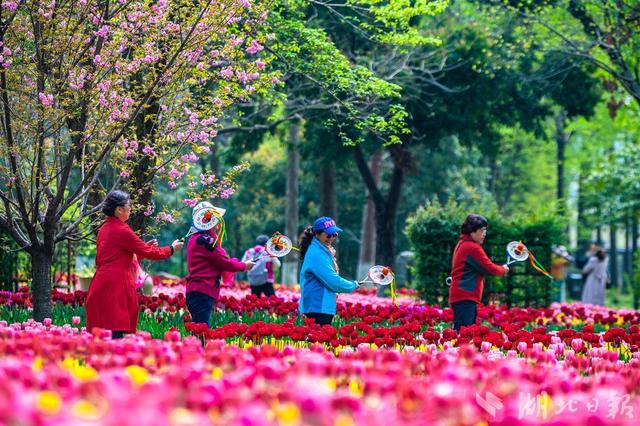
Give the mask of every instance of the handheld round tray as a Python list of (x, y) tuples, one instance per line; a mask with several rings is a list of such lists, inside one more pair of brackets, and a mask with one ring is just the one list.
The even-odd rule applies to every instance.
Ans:
[(282, 257), (286, 255), (291, 251), (293, 246), (292, 242), (289, 238), (284, 235), (280, 234), (276, 234), (269, 239), (266, 244), (266, 250), (269, 255), (277, 257)]
[(194, 210), (192, 218), (193, 220), (193, 225), (198, 231), (202, 231), (209, 230), (216, 226), (219, 221), (219, 217), (215, 211), (216, 210), (206, 208)]
[(374, 283), (380, 285), (389, 285), (393, 280), (393, 273), (389, 267), (379, 265), (375, 265), (370, 268), (368, 274), (369, 279)]
[(506, 250), (508, 256), (516, 261), (523, 261), (528, 259), (529, 255), (528, 251), (526, 247), (523, 243), (516, 241), (512, 241), (507, 245)]

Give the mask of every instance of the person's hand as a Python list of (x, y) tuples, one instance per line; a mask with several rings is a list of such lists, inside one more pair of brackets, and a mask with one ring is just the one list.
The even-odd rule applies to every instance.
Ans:
[(257, 263), (249, 259), (249, 261), (245, 262), (245, 271), (251, 270), (255, 265)]
[(505, 272), (509, 272), (510, 269), (508, 265), (504, 264), (505, 265), (501, 265), (504, 267), (505, 271)]
[(175, 239), (171, 245), (173, 248), (175, 253), (179, 252), (183, 248), (184, 242), (179, 239), (176, 240)]
[(158, 245), (158, 243), (156, 239), (151, 239), (153, 240), (148, 241), (146, 244), (151, 247), (157, 247)]

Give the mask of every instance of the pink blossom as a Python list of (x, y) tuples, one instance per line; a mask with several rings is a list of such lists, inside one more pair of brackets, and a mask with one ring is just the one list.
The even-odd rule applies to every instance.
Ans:
[(155, 154), (155, 150), (154, 152), (153, 148), (148, 145), (145, 145), (144, 149), (143, 147), (143, 153), (148, 156), (154, 156)]
[(227, 66), (227, 67), (220, 71), (220, 75), (226, 79), (229, 80), (233, 77), (233, 70), (231, 66)]
[(75, 325), (79, 325), (81, 321), (81, 318), (78, 316), (72, 316), (72, 324)]
[(176, 168), (172, 168), (168, 173), (168, 176), (171, 178), (176, 179), (182, 176), (182, 173), (178, 170)]
[(94, 35), (98, 36), (96, 37), (105, 38), (109, 33), (109, 28), (107, 25), (103, 25), (98, 31), (94, 32)]
[(7, 9), (12, 12), (16, 10), (18, 5), (16, 2), (12, 1), (4, 1), (6, 2), (2, 2), (2, 8)]
[(264, 48), (262, 45), (255, 40), (252, 40), (249, 47), (246, 50), (246, 52), (253, 55), (263, 50)]
[(144, 214), (144, 216), (148, 217), (152, 215), (154, 210), (153, 206), (149, 206), (145, 209)]
[(169, 214), (165, 212), (160, 212), (157, 216), (159, 220), (170, 223), (174, 223), (175, 220), (172, 215)]
[(260, 59), (255, 62), (256, 67), (260, 70), (262, 70), (264, 69), (266, 64), (261, 60)]
[(280, 83), (281, 82), (278, 77), (273, 76), (271, 80), (272, 84), (274, 84), (275, 85)]
[(196, 198), (192, 199), (184, 199), (183, 202), (186, 205), (192, 208), (197, 204), (199, 200)]
[(130, 173), (127, 171), (122, 171), (120, 174), (121, 177), (125, 177), (125, 178), (130, 176)]
[(44, 107), (50, 107), (54, 104), (53, 95), (40, 92), (38, 96), (40, 101)]

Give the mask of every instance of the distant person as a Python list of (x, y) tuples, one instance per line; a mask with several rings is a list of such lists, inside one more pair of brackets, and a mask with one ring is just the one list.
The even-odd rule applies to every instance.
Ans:
[(243, 262), (251, 260), (256, 262), (254, 267), (247, 272), (247, 279), (251, 289), (251, 293), (260, 297), (263, 293), (266, 297), (275, 295), (274, 284), (274, 272), (281, 264), (278, 258), (267, 255), (265, 246), (269, 239), (268, 235), (259, 235), (255, 241), (255, 245), (244, 253), (242, 260)]
[(564, 246), (560, 245), (552, 249), (551, 258), (551, 268), (550, 273), (554, 279), (554, 287), (555, 289), (553, 297), (553, 301), (562, 303), (566, 302), (566, 287), (567, 267), (573, 262), (573, 258)]
[(508, 265), (498, 265), (492, 262), (486, 254), (482, 247), (487, 232), (488, 222), (483, 216), (475, 214), (469, 214), (461, 226), (461, 234), (452, 256), (451, 285), (449, 289), (449, 302), (453, 311), (453, 328), (459, 332), (462, 326), (468, 326), (476, 323), (477, 313), (477, 306), (482, 300), (485, 275), (503, 276), (509, 271)]
[(604, 249), (599, 244), (593, 244), (589, 252), (589, 257), (588, 261), (582, 270), (583, 276), (585, 283), (582, 295), (582, 303), (605, 306), (606, 294), (606, 286), (608, 278), (608, 258)]

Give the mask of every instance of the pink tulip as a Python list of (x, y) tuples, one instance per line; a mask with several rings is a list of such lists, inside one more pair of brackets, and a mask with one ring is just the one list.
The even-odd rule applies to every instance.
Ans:
[(584, 348), (584, 343), (582, 339), (578, 338), (574, 339), (572, 339), (571, 344), (572, 347), (574, 351), (579, 352)]

